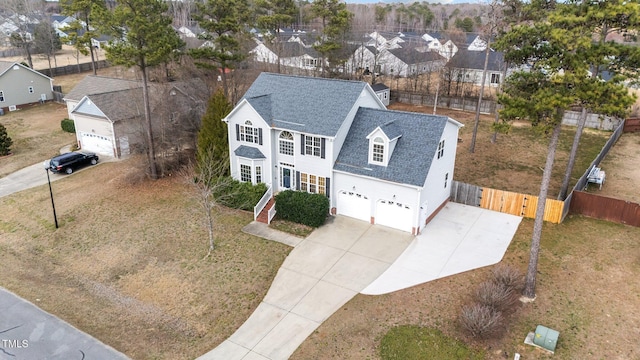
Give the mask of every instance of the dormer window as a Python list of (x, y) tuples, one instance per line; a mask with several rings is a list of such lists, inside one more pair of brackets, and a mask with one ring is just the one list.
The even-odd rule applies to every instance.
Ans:
[(366, 138), (369, 140), (368, 163), (372, 165), (384, 166), (388, 166), (398, 140), (401, 136), (401, 131), (392, 121), (375, 128)]
[(384, 155), (385, 143), (384, 139), (380, 137), (376, 137), (373, 141), (372, 156), (372, 161), (375, 162), (380, 163), (384, 163)]

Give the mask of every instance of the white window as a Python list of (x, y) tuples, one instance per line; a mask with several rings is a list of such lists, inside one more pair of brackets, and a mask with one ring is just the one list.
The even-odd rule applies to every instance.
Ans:
[(0, 102), (4, 102), (5, 100), (4, 96), (4, 92), (2, 91), (0, 91)]
[(444, 154), (444, 149), (445, 141), (443, 140), (438, 144), (437, 157), (439, 160)]
[(444, 188), (447, 188), (448, 180), (448, 173), (446, 173), (445, 176)]
[(307, 155), (311, 155), (320, 157), (321, 155), (321, 138), (319, 137), (306, 136), (305, 139), (305, 154)]
[(259, 129), (253, 127), (251, 121), (247, 120), (244, 124), (239, 126), (239, 140), (251, 143), (260, 143), (259, 134)]
[(304, 173), (300, 173), (300, 190), (305, 191), (310, 193), (314, 193), (325, 194), (326, 192), (326, 179), (323, 177), (317, 177), (319, 176)]
[(294, 143), (293, 136), (290, 132), (286, 131), (284, 131), (280, 134), (279, 139), (279, 153), (282, 154), (292, 156), (294, 155)]
[(317, 67), (317, 59), (310, 59), (306, 58), (304, 59), (303, 60), (303, 65), (306, 67)]
[(500, 74), (491, 74), (491, 84), (499, 84), (500, 80)]
[[(261, 166), (257, 166), (255, 167), (256, 179), (256, 183), (261, 183), (262, 181), (262, 177)], [(446, 188), (446, 183), (445, 186)]]
[(28, 89), (28, 91), (30, 94), (34, 93), (34, 90), (33, 86), (29, 86)]
[(242, 164), (240, 166), (240, 175), (241, 181), (246, 182), (251, 182), (252, 180), (251, 166)]
[(372, 152), (372, 161), (375, 162), (383, 163), (384, 161), (384, 141), (381, 137), (377, 137), (372, 141), (374, 142)]

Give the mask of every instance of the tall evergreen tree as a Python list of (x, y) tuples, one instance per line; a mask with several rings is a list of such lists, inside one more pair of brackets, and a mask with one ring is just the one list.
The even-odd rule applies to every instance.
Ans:
[[(205, 161), (210, 161), (212, 156), (214, 161), (220, 161), (224, 159), (228, 159), (229, 154), (228, 147), (228, 138), (227, 125), (222, 120), (232, 111), (232, 106), (222, 91), (218, 90), (212, 96), (209, 101), (207, 109), (202, 119), (201, 127), (198, 133), (197, 148), (198, 163)], [(224, 175), (228, 175), (228, 166), (227, 171)]]
[(634, 37), (640, 29), (640, 3), (621, 0), (614, 0), (601, 2), (581, 1), (575, 0), (573, 6), (560, 7), (555, 22), (567, 27), (577, 27), (582, 28), (584, 33), (593, 35), (593, 42), (582, 51), (585, 61), (589, 66), (593, 82), (600, 90), (585, 91), (578, 104), (581, 108), (581, 112), (558, 198), (562, 201), (566, 198), (582, 133), (587, 119), (588, 112), (603, 113), (620, 116), (624, 114), (620, 111), (625, 107), (614, 103), (615, 111), (603, 110), (603, 106), (610, 107), (610, 98), (616, 98), (622, 101), (630, 101), (623, 86), (619, 86), (616, 90), (618, 94), (610, 94), (603, 96), (600, 91), (610, 92), (615, 89), (611, 86), (602, 86), (602, 74), (605, 70), (610, 75), (616, 75), (609, 83), (621, 84), (621, 81), (637, 79), (640, 66), (640, 48), (629, 43), (607, 41), (608, 36), (614, 33), (627, 37)]
[(151, 119), (148, 85), (148, 68), (167, 62), (184, 45), (177, 33), (171, 26), (171, 18), (165, 14), (168, 8), (165, 2), (161, 0), (117, 0), (115, 8), (111, 11), (102, 11), (100, 20), (105, 31), (114, 36), (114, 39), (106, 50), (108, 59), (114, 64), (129, 67), (136, 66), (142, 75), (146, 142), (150, 171), (150, 176), (153, 180), (158, 178)]
[(259, 27), (265, 31), (266, 37), (265, 41), (269, 41), (274, 48), (278, 59), (277, 68), (277, 72), (281, 74), (281, 64), (280, 60), (282, 53), (282, 40), (279, 36), (280, 30), (293, 24), (298, 14), (299, 10), (294, 0), (257, 0), (255, 3), (256, 21)]
[(591, 33), (585, 33), (582, 28), (567, 25), (558, 14), (562, 14), (564, 7), (573, 7), (577, 4), (550, 4), (543, 1), (533, 3), (525, 8), (532, 14), (539, 14), (540, 18), (531, 24), (515, 26), (498, 40), (497, 46), (504, 50), (507, 61), (517, 65), (529, 65), (529, 71), (519, 71), (510, 76), (499, 99), (504, 108), (500, 112), (502, 118), (508, 120), (516, 118), (527, 119), (536, 127), (551, 135), (539, 193), (530, 251), (530, 255), (523, 293), (524, 297), (534, 299), (535, 293), (538, 258), (543, 226), (545, 204), (563, 116), (565, 111), (587, 97), (587, 94), (603, 96), (603, 104), (609, 104), (601, 109), (612, 113), (624, 111), (629, 102), (628, 96), (620, 95), (621, 83), (594, 81), (589, 76), (589, 64), (585, 60), (585, 51), (591, 47), (592, 41)]
[(106, 6), (104, 0), (63, 0), (62, 4), (63, 14), (77, 17), (76, 21), (70, 24), (68, 31), (69, 36), (69, 40), (78, 51), (84, 55), (90, 54), (93, 74), (96, 75), (97, 73), (95, 50), (90, 39), (100, 36), (93, 27), (94, 19), (100, 12), (104, 12)]
[(321, 68), (323, 75), (325, 70), (325, 61), (329, 61), (330, 65), (335, 66), (341, 59), (339, 55), (340, 48), (345, 44), (347, 31), (350, 29), (353, 14), (347, 10), (346, 4), (338, 0), (314, 0), (311, 6), (311, 10), (313, 15), (321, 20), (322, 24), (322, 34), (319, 40), (319, 44), (313, 46), (323, 56)]
[(226, 71), (235, 68), (246, 56), (241, 50), (239, 37), (243, 34), (248, 15), (248, 5), (246, 0), (207, 0), (206, 2), (197, 4), (198, 13), (193, 16), (198, 22), (200, 27), (207, 31), (200, 37), (211, 42), (212, 45), (190, 50), (190, 55), (196, 59), (196, 65), (219, 72), (223, 83), (224, 94), (227, 98), (229, 94)]

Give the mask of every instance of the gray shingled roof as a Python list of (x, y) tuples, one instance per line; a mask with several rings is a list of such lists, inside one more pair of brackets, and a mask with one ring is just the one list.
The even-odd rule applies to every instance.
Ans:
[(418, 64), (443, 60), (442, 56), (435, 52), (428, 51), (426, 52), (420, 52), (415, 49), (415, 47), (411, 48), (403, 47), (403, 48), (391, 49), (387, 50), (405, 63), (410, 65), (414, 64)]
[(65, 95), (65, 99), (80, 101), (84, 96), (114, 92), (116, 91), (127, 90), (141, 87), (141, 83), (137, 81), (105, 77), (92, 75), (88, 75), (83, 78), (69, 93)]
[[(128, 90), (90, 95), (88, 97), (111, 121), (116, 122), (144, 115), (142, 99), (142, 93), (136, 89), (130, 89)], [(78, 112), (82, 112), (82, 110), (78, 108)], [(92, 116), (96, 114), (88, 114)]]
[[(372, 177), (397, 183), (423, 186), (448, 119), (444, 116), (432, 115), (395, 111), (360, 108), (357, 113), (347, 137), (334, 166), (334, 170)], [(387, 167), (368, 164), (369, 140), (365, 137), (378, 127), (382, 127), (391, 121), (403, 135), (398, 140)]]
[(377, 92), (383, 90), (388, 90), (389, 88), (389, 87), (382, 83), (376, 83), (371, 86), (374, 91)]
[(334, 137), (367, 84), (363, 82), (283, 75), (268, 73), (262, 73), (255, 81), (243, 97), (258, 111), (267, 123), (275, 127), (312, 134)]
[(235, 155), (246, 158), (255, 159), (265, 159), (266, 157), (260, 150), (254, 147), (244, 146), (246, 145), (241, 145), (235, 150), (234, 151)]
[(396, 122), (392, 120), (391, 122), (386, 123), (379, 127), (381, 128), (381, 129), (390, 140), (392, 140), (402, 136), (402, 131), (399, 126), (399, 125), (395, 123)]
[[(484, 70), (484, 63), (486, 54), (485, 51), (470, 51), (464, 48), (460, 48), (452, 58), (448, 65), (455, 68), (473, 69), (480, 70)], [(503, 54), (502, 52), (490, 51), (489, 54), (489, 60), (486, 68), (491, 71), (502, 71), (505, 64)]]

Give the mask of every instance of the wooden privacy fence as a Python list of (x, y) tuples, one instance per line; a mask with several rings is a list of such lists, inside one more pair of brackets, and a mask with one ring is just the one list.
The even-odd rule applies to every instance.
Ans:
[(630, 119), (626, 119), (624, 127), (624, 132), (640, 132), (640, 118), (628, 118)]
[(574, 191), (571, 203), (571, 213), (580, 214), (590, 217), (629, 225), (633, 226), (640, 227), (640, 204), (618, 199), (605, 197), (580, 191)]
[[(489, 188), (484, 188), (474, 185), (453, 181), (450, 200), (454, 202), (483, 208), (491, 210), (523, 217), (531, 218), (535, 218), (538, 201), (537, 196), (506, 191)], [(545, 205), (544, 221), (555, 223), (561, 223), (566, 202), (552, 199), (547, 199)]]
[[(538, 203), (538, 197), (531, 195), (511, 192), (488, 188), (483, 188), (480, 207), (491, 210), (529, 218), (535, 218), (536, 214), (536, 210)], [(564, 201), (560, 201), (552, 199), (547, 199), (545, 205), (544, 221), (555, 223), (561, 223), (562, 217), (564, 206)]]

